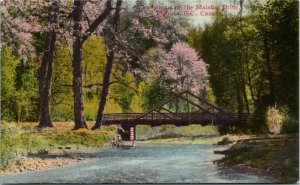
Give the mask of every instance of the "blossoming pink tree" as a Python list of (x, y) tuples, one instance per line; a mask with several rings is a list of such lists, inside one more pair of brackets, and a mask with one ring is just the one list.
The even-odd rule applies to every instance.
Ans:
[(159, 79), (163, 81), (165, 86), (166, 90), (170, 90), (174, 92), (178, 92), (188, 90), (196, 94), (201, 94), (205, 89), (208, 84), (208, 73), (207, 69), (208, 65), (200, 59), (196, 51), (192, 48), (185, 42), (176, 42), (172, 47), (169, 52), (165, 50), (162, 46), (157, 47), (150, 50), (142, 57), (142, 62), (144, 70), (145, 69), (142, 73), (142, 77), (146, 79), (155, 80)]
[[(51, 119), (50, 108), (49, 108), (51, 93), (51, 83), (52, 73), (54, 54), (56, 42), (60, 39), (59, 35), (62, 29), (59, 25), (64, 22), (65, 12), (67, 5), (64, 1), (55, 0), (50, 2), (46, 1), (38, 1), (34, 2), (21, 0), (19, 1), (3, 1), (1, 8), (4, 19), (1, 23), (2, 29), (2, 33), (1, 37), (5, 44), (18, 50), (19, 55), (27, 55), (32, 58), (36, 57), (35, 53), (34, 40), (33, 38), (34, 34), (38, 34), (45, 35), (44, 46), (44, 50), (39, 71), (39, 88), (40, 102), (39, 123), (39, 127), (52, 127), (53, 125)], [(46, 9), (46, 13), (42, 12)]]
[(201, 90), (203, 90), (208, 84), (208, 73), (207, 69), (208, 65), (200, 59), (195, 49), (191, 48), (187, 43), (183, 42), (177, 42), (172, 46), (171, 50), (163, 55), (159, 64), (159, 67), (164, 75), (166, 79), (170, 80), (170, 87), (172, 91), (179, 92), (184, 90), (188, 90), (194, 93), (199, 94)]
[(82, 54), (81, 50), (84, 42), (94, 33), (101, 32), (105, 24), (106, 19), (113, 9), (111, 0), (103, 1), (73, 1), (73, 5), (68, 1), (61, 0), (47, 1), (34, 1), (17, 0), (4, 2), (4, 8), (2, 8), (2, 14), (5, 19), (2, 23), (2, 27), (4, 32), (3, 37), (6, 43), (16, 45), (21, 53), (28, 53), (31, 57), (35, 55), (33, 34), (39, 32), (45, 34), (46, 38), (44, 44), (44, 52), (39, 73), (40, 103), (40, 113), (39, 126), (42, 127), (52, 126), (49, 104), (51, 95), (51, 83), (53, 59), (55, 50), (55, 43), (58, 41), (70, 44), (73, 48), (72, 56), (73, 66), (73, 77), (74, 105), (75, 129), (87, 127), (84, 120), (83, 111), (84, 111), (82, 95)]

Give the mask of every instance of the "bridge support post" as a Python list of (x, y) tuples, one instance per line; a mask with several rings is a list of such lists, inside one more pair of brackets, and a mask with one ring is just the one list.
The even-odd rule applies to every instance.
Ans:
[(132, 147), (134, 147), (134, 143), (136, 135), (135, 132), (135, 127), (130, 127), (130, 141), (132, 141)]
[(134, 146), (134, 142), (136, 137), (135, 125), (131, 125), (123, 124), (121, 126), (123, 130), (123, 132), (118, 134), (122, 135), (120, 136), (122, 137), (122, 141), (130, 141), (132, 142), (132, 146)]

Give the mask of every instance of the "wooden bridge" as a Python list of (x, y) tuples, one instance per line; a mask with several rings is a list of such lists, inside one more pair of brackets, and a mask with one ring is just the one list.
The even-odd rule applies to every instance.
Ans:
[(204, 125), (211, 124), (218, 125), (223, 124), (229, 122), (241, 121), (246, 120), (250, 115), (246, 114), (229, 113), (213, 105), (203, 98), (198, 97), (188, 91), (183, 92), (179, 93), (160, 103), (155, 107), (143, 113), (117, 113), (105, 114), (103, 124), (106, 125), (113, 125), (118, 124), (134, 126), (137, 125), (143, 125), (158, 126), (168, 124), (172, 124), (178, 126), (182, 126), (192, 124), (197, 124)]
[[(228, 123), (239, 122), (247, 120), (249, 118), (249, 114), (245, 114), (229, 113), (215, 106), (203, 98), (197, 96), (188, 91), (183, 91), (172, 96), (151, 109), (143, 113), (119, 113), (105, 114), (104, 116), (103, 125), (121, 125), (123, 129), (127, 132), (129, 132), (130, 128), (133, 128), (137, 125), (142, 125), (159, 126), (168, 124), (172, 124), (178, 126), (183, 126), (193, 124), (205, 125), (209, 124), (218, 125), (222, 125)], [(129, 140), (129, 133), (127, 133), (126, 139)]]
[(249, 114), (245, 114), (229, 113), (215, 106), (209, 102), (205, 99), (197, 96), (188, 91), (183, 91), (172, 96), (166, 100), (161, 102), (155, 107), (143, 113), (119, 113), (105, 114), (103, 122), (104, 125), (121, 125), (122, 129), (119, 130), (119, 134), (121, 135), (123, 141), (134, 141), (135, 137), (135, 125), (142, 125), (159, 126), (163, 125), (170, 124), (178, 126), (183, 126), (193, 124), (205, 125), (209, 124), (218, 125), (223, 125), (227, 123), (235, 123), (247, 120), (250, 116)]

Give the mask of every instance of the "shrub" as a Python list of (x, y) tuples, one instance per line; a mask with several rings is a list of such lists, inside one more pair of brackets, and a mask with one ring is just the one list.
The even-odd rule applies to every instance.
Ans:
[(284, 117), (280, 112), (279, 110), (274, 107), (269, 107), (266, 113), (266, 123), (268, 128), (271, 133), (275, 134), (279, 134), (281, 132), (283, 124)]
[(21, 129), (16, 124), (12, 123), (10, 123), (2, 122), (1, 129), (1, 148), (0, 152), (1, 156), (0, 155), (1, 163), (1, 167), (0, 165), (1, 170), (2, 170), (8, 167), (16, 156), (17, 156), (21, 142), (22, 141), (20, 135), (21, 137)]
[(217, 143), (217, 145), (225, 145), (233, 142), (234, 141), (229, 141), (231, 140), (227, 137), (223, 137), (222, 140)]
[(299, 120), (296, 118), (295, 118), (288, 116), (288, 117), (284, 119), (284, 122), (282, 130), (283, 133), (298, 133), (299, 131)]
[(86, 120), (89, 121), (95, 121), (96, 120), (96, 116), (90, 113), (87, 113), (87, 115)]

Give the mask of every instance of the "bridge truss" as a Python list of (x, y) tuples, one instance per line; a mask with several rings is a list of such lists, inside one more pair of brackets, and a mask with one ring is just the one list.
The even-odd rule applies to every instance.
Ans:
[(216, 107), (205, 99), (197, 96), (188, 91), (185, 91), (175, 94), (166, 100), (158, 104), (158, 105), (143, 113), (128, 113), (104, 114), (104, 125), (119, 124), (131, 126), (140, 125), (145, 125), (158, 126), (166, 124), (172, 124), (178, 126), (182, 126), (192, 124), (199, 124), (203, 125), (212, 124), (216, 125), (236, 121), (242, 121), (243, 119), (247, 119), (248, 115), (244, 114), (240, 115), (236, 113), (230, 113), (226, 112), (220, 108)]

